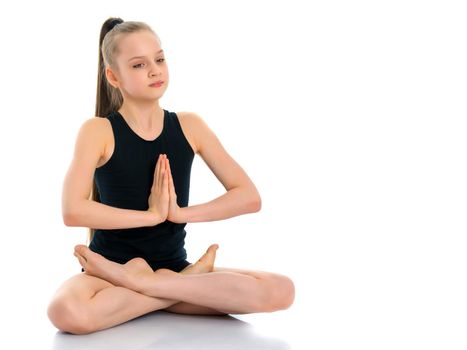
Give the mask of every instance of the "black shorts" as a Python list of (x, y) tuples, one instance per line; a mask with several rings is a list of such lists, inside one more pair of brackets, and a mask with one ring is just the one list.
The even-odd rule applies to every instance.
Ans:
[[(151, 267), (154, 271), (158, 269), (163, 268), (169, 269), (176, 272), (180, 272), (181, 271), (189, 265), (191, 264), (189, 261), (185, 260), (175, 262), (171, 263), (154, 263), (150, 264)], [(82, 267), (81, 272), (84, 272), (84, 269)]]
[(151, 267), (154, 271), (158, 269), (163, 268), (169, 269), (176, 272), (180, 272), (181, 271), (189, 265), (192, 264), (186, 260), (182, 260), (177, 262), (161, 264), (157, 263), (150, 264)]

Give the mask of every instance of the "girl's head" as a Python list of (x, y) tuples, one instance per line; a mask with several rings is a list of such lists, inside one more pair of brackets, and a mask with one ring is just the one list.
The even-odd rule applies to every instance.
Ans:
[[(121, 18), (109, 18), (104, 23), (101, 29), (99, 51), (98, 85), (96, 109), (96, 116), (104, 117), (113, 110), (118, 110), (124, 101), (131, 100), (142, 102), (154, 102), (162, 96), (168, 85), (168, 69), (161, 46), (161, 41), (155, 32), (146, 23), (133, 21), (124, 22)], [(148, 85), (160, 80), (164, 82), (162, 86), (154, 88)]]
[[(110, 112), (120, 109), (124, 101), (132, 101), (138, 103), (155, 103), (164, 93), (168, 84), (168, 70), (161, 47), (161, 42), (158, 36), (146, 23), (133, 21), (124, 22), (121, 18), (115, 18), (111, 17), (104, 22), (101, 29), (99, 43), (98, 76), (95, 117), (106, 117)], [(94, 179), (91, 195), (92, 200), (101, 202), (98, 190)], [(165, 83), (159, 87), (152, 87), (148, 85), (161, 80)], [(94, 235), (95, 230), (90, 227), (88, 239), (90, 243)], [(134, 56), (142, 56), (137, 58)]]

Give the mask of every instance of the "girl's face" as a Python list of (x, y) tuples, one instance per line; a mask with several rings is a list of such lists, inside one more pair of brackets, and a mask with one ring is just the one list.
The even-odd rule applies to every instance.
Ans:
[[(126, 35), (120, 39), (118, 44), (119, 52), (117, 59), (119, 71), (116, 73), (119, 87), (124, 97), (129, 96), (130, 98), (147, 99), (155, 100), (161, 97), (167, 88), (169, 80), (168, 68), (166, 63), (164, 54), (156, 36), (147, 30), (144, 30)], [(159, 81), (163, 81), (162, 85), (153, 87), (149, 85)]]

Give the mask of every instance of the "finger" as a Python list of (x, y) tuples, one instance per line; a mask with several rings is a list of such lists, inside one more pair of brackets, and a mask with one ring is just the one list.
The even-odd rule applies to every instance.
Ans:
[(169, 189), (171, 194), (175, 194), (174, 186), (173, 182), (173, 178), (171, 172), (170, 163), (168, 159), (167, 159), (168, 177), (169, 185)]
[(166, 186), (168, 184), (169, 178), (169, 172), (168, 170), (164, 170), (164, 175), (163, 180)]
[(156, 163), (156, 165), (155, 169), (154, 174), (153, 186), (155, 187), (159, 186), (158, 185), (159, 176), (158, 178), (160, 166), (161, 154), (160, 154)]
[(167, 155), (165, 153), (163, 156), (162, 166), (165, 171), (167, 170), (166, 163), (167, 159)]
[(164, 193), (165, 194), (168, 196), (169, 194), (168, 181), (168, 172), (166, 171), (164, 171), (163, 182), (162, 184)]
[(170, 163), (168, 158), (166, 158), (166, 167), (170, 173), (171, 170), (170, 167)]
[(165, 154), (162, 154), (161, 161), (161, 166), (160, 164), (161, 170), (159, 186), (164, 186), (163, 182), (164, 178), (164, 175), (166, 172), (165, 162), (166, 156)]
[(163, 180), (164, 162), (164, 154), (160, 154), (159, 165), (159, 169), (157, 181), (156, 185), (159, 190), (162, 185)]

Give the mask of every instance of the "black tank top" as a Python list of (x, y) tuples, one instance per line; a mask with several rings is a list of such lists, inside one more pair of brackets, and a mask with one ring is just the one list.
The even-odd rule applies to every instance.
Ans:
[[(177, 198), (177, 202), (180, 207), (188, 207), (191, 166), (194, 158), (194, 152), (183, 133), (177, 115), (164, 109), (164, 119), (162, 132), (156, 139), (149, 141), (140, 137), (132, 130), (118, 111), (113, 111), (107, 116), (112, 126), (115, 144), (114, 152), (109, 160), (102, 166), (96, 169), (94, 175), (101, 203), (118, 208), (146, 211), (148, 207), (148, 200), (153, 182), (155, 168), (159, 154), (166, 153), (169, 160)], [(89, 247), (92, 251), (99, 253), (108, 259), (122, 264), (135, 257), (143, 257), (150, 265), (163, 264), (169, 264), (185, 260), (187, 256), (184, 246), (186, 233), (185, 228), (186, 223), (177, 224), (167, 220), (155, 226), (120, 229), (96, 229)]]

